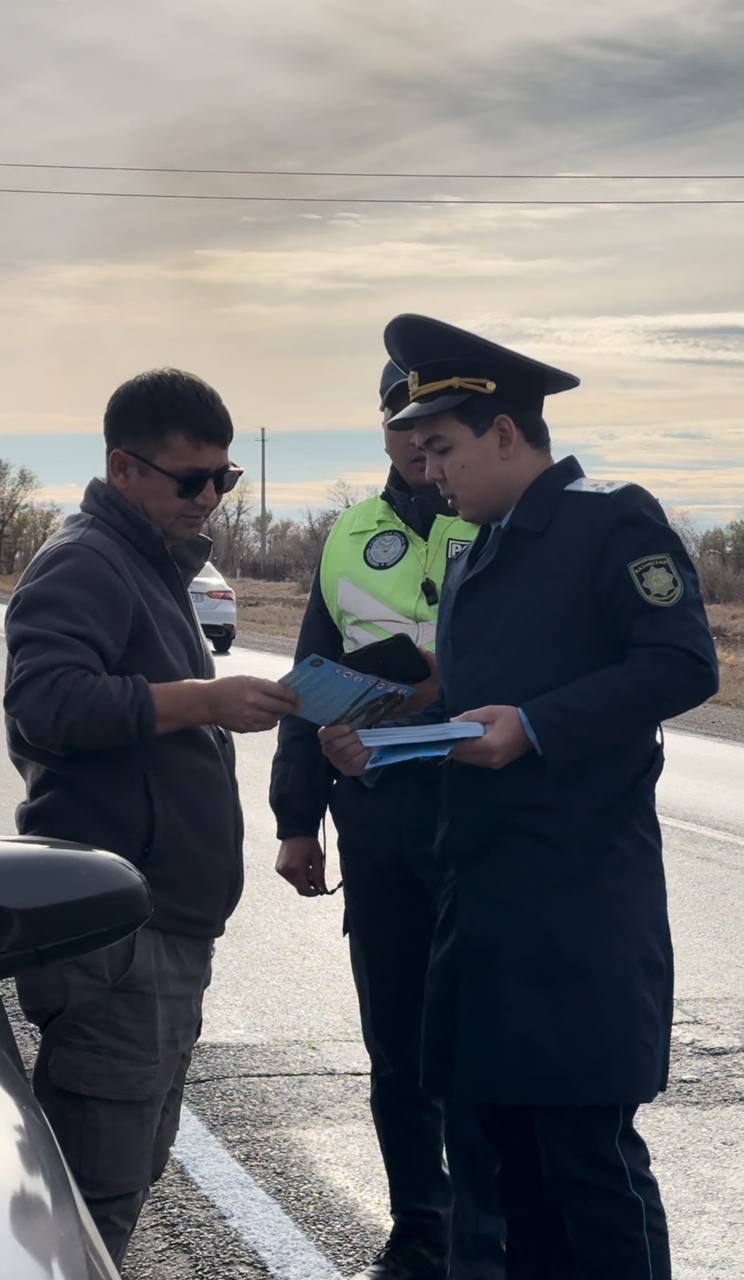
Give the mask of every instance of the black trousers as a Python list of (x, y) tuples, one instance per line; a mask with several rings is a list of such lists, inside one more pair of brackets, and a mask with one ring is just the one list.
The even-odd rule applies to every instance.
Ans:
[(497, 1157), (500, 1198), (507, 1224), (507, 1280), (672, 1280), (666, 1219), (656, 1180), (651, 1173), (648, 1150), (633, 1124), (636, 1107), (484, 1107), (481, 1111), (482, 1128)]
[[(331, 809), (338, 832), (352, 970), (358, 995), (363, 1037), (371, 1061), (371, 1109), (387, 1176), (394, 1233), (421, 1238), (445, 1253), (452, 1233), (452, 1280), (481, 1280), (484, 1275), (503, 1277), (503, 1222), (498, 1207), (495, 1156), (481, 1134), (476, 1108), (461, 1101), (445, 1107), (423, 1090), (420, 1081), (421, 1031), (425, 982), (441, 877), (433, 852), (436, 823), (437, 777), (430, 765), (388, 767), (373, 789), (347, 778), (337, 784)], [(448, 1170), (443, 1160), (445, 1128)]]
[(23, 1013), (41, 1030), (41, 1042), (33, 1076), (34, 1091), (47, 1116), (93, 1218), (118, 1269), (151, 1185), (163, 1174), (177, 1131), (186, 1075), (200, 1027), (203, 994), (211, 974), (212, 941), (166, 934), (147, 928), (103, 950), (22, 974), (16, 984)]

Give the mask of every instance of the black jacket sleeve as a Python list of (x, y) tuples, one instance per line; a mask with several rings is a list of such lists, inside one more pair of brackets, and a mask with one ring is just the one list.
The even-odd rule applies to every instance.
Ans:
[(125, 649), (132, 623), (132, 601), (126, 585), (97, 551), (78, 543), (60, 543), (37, 558), (10, 600), (4, 623), (9, 657), (4, 708), (29, 743), (59, 755), (68, 751), (112, 749), (148, 740), (155, 735), (156, 719), (151, 691), (144, 675), (113, 675)]
[(599, 617), (611, 636), (618, 659), (570, 684), (524, 702), (523, 707), (549, 766), (561, 768), (573, 765), (605, 746), (617, 746), (641, 730), (697, 706), (713, 695), (718, 687), (717, 659), (695, 571), (683, 545), (654, 498), (638, 486), (630, 486), (613, 500), (613, 518), (599, 549), (593, 586)]
[[(269, 801), (277, 820), (277, 837), (281, 840), (297, 836), (315, 837), (326, 810), (335, 774), (321, 753), (316, 725), (297, 717), (287, 716), (280, 723), (277, 750), (273, 759)], [(299, 635), (295, 656), (296, 663), (313, 652), (335, 661), (343, 652), (342, 637), (329, 613), (322, 595), (318, 570), (313, 582)]]

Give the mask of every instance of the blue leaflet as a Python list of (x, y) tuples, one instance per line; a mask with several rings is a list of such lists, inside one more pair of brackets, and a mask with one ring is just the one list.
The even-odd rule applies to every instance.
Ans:
[(297, 715), (319, 725), (344, 723), (356, 728), (360, 728), (377, 723), (380, 719), (390, 716), (412, 693), (410, 686), (390, 682), (373, 675), (361, 673), (312, 653), (279, 680), (299, 694), (300, 700)]

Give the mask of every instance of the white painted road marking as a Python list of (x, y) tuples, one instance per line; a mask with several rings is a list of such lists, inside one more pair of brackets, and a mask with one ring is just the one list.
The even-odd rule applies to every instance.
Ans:
[(659, 820), (662, 826), (670, 827), (701, 836), (706, 839), (729, 843), (744, 849), (744, 838), (717, 828), (708, 827), (669, 817), (659, 813)]
[(190, 1109), (183, 1106), (179, 1134), (173, 1153), (181, 1166), (224, 1216), (228, 1223), (240, 1236), (248, 1248), (262, 1260), (276, 1280), (341, 1280), (340, 1274), (306, 1237), (274, 1200), (255, 1181)]
[[(720, 997), (737, 1006), (741, 991), (741, 936), (736, 883), (727, 868), (740, 870), (744, 831), (741, 797), (744, 745), (671, 732), (666, 738), (669, 758), (659, 798), (660, 818), (670, 845), (670, 888), (678, 903), (677, 934), (681, 997)], [(221, 1001), (213, 986), (205, 1023), (214, 1042), (244, 1043), (249, 1001), (252, 1009), (251, 1028), (256, 1044), (303, 1036), (306, 1018), (305, 989), (314, 996), (330, 970), (335, 976), (345, 964), (345, 954), (334, 951), (338, 920), (305, 926), (300, 916), (305, 904), (272, 896), (273, 828), (262, 803), (274, 735), (252, 735), (238, 744), (250, 766), (243, 768), (252, 810), (260, 809), (253, 826), (253, 892), (263, 891), (270, 908), (256, 949), (256, 922), (249, 907), (234, 917), (217, 961), (217, 987), (223, 986)], [(658, 1164), (666, 1178), (680, 1277), (739, 1277), (736, 1267), (737, 1172), (730, 1136), (737, 1113), (732, 1107), (706, 1107), (702, 1130), (693, 1108), (673, 1106), (649, 1112), (646, 1123), (659, 1146)], [(181, 1134), (173, 1154), (189, 1178), (213, 1204), (248, 1255), (261, 1260), (274, 1280), (340, 1280), (339, 1273), (282, 1209), (237, 1162), (203, 1122), (184, 1107)], [(289, 657), (234, 648), (229, 656), (217, 658), (218, 674), (248, 673), (276, 679), (292, 665)], [(376, 1208), (373, 1217), (381, 1232), (388, 1221), (385, 1197), (371, 1136), (365, 1131), (369, 1152), (344, 1172), (351, 1179), (359, 1173), (359, 1195), (372, 1185)], [(325, 1039), (346, 1043), (358, 1037), (356, 1005), (345, 977), (339, 1006), (322, 1012)], [(716, 844), (717, 872), (706, 872), (705, 887), (713, 892), (715, 911), (699, 912), (700, 875), (691, 858), (675, 858), (675, 845), (703, 845)], [(303, 1132), (325, 1187), (333, 1186), (338, 1134), (328, 1138), (319, 1156), (316, 1136)], [(288, 918), (300, 938), (331, 939), (300, 972), (295, 941), (284, 924), (281, 939), (276, 920)], [(262, 979), (268, 953), (274, 970), (286, 966), (285, 996)], [(8, 770), (2, 777), (8, 797), (16, 798), (20, 780)], [(710, 1216), (700, 1225), (700, 1205), (713, 1204)], [(250, 939), (252, 968), (247, 969), (246, 950)], [(286, 946), (277, 965), (277, 945)], [(701, 1155), (682, 1159), (685, 1149)], [(223, 1275), (216, 1257), (216, 1276)]]

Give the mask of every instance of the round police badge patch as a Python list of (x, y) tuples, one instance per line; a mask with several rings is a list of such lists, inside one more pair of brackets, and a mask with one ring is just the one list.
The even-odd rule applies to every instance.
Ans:
[(409, 541), (405, 534), (397, 530), (387, 530), (375, 534), (365, 546), (363, 555), (366, 564), (373, 569), (386, 569), (394, 566), (404, 557), (409, 545)]

